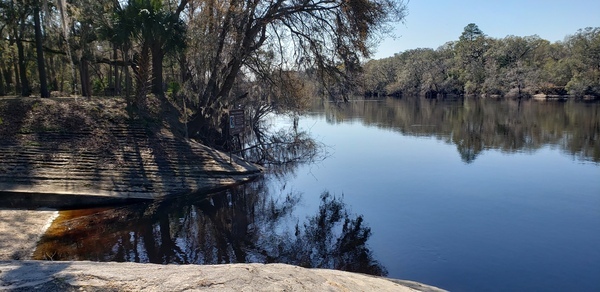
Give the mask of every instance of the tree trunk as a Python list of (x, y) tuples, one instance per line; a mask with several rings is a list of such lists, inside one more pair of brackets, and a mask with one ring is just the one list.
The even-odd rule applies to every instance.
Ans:
[(142, 43), (141, 53), (134, 55), (134, 61), (132, 65), (137, 84), (134, 102), (134, 105), (141, 106), (151, 86), (150, 79), (151, 70), (150, 49), (146, 43)]
[(4, 96), (6, 94), (6, 90), (4, 84), (4, 80), (2, 72), (2, 70), (0, 70), (0, 96)]
[(223, 135), (224, 132), (220, 131), (221, 129), (219, 121), (222, 121), (223, 114), (209, 110), (209, 113), (205, 113), (199, 112), (192, 116), (186, 126), (188, 130), (188, 135), (199, 139), (205, 143), (214, 146), (220, 145), (225, 143), (226, 139)]
[(12, 81), (12, 72), (3, 64), (2, 69), (1, 67), (3, 78), (4, 78), (5, 88), (5, 92), (8, 93), (12, 91), (12, 85), (11, 87)]
[(48, 79), (50, 83), (49, 84), (49, 91), (58, 91), (59, 89), (58, 81), (57, 76), (57, 72), (56, 68), (57, 66), (56, 57), (47, 57), (48, 62), (46, 62), (46, 66), (48, 69)]
[(18, 55), (18, 68), (21, 86), (21, 96), (28, 97), (31, 93), (27, 77), (27, 73), (24, 49), (23, 43), (19, 35), (16, 40)]
[(81, 88), (81, 92), (82, 96), (91, 97), (91, 85), (89, 73), (89, 62), (84, 58), (86, 57), (82, 57), (80, 60), (80, 72)]
[[(120, 86), (121, 87), (119, 75), (119, 65), (115, 64), (117, 63), (115, 61), (114, 70), (114, 87), (113, 85), (114, 90), (114, 92), (113, 90), (114, 95), (120, 95), (121, 90)], [(117, 46), (115, 45), (113, 45), (113, 60), (115, 60), (116, 61), (118, 57), (118, 53)]]
[[(57, 84), (59, 84), (57, 88), (57, 90), (61, 92), (62, 94), (64, 91), (65, 75), (64, 71), (61, 75), (60, 73), (60, 82)], [(75, 80), (71, 81), (74, 82), (75, 82)]]
[(124, 60), (126, 65), (125, 65), (123, 69), (124, 70), (125, 78), (125, 98), (127, 101), (129, 107), (131, 104), (130, 93), (131, 95), (131, 81), (130, 70), (128, 66), (127, 65), (131, 61), (129, 55), (129, 48), (125, 46), (122, 48), (123, 60)]
[(20, 81), (19, 64), (18, 66), (19, 61), (13, 63), (13, 67), (15, 79), (15, 91), (14, 89), (15, 94), (16, 94), (21, 91), (21, 85)]
[(163, 89), (163, 65), (164, 53), (161, 46), (158, 44), (153, 44), (151, 49), (152, 51), (152, 93), (162, 96), (164, 92)]
[(110, 96), (114, 96), (114, 85), (113, 81), (114, 73), (113, 69), (117, 66), (110, 63), (115, 60), (114, 57), (111, 61), (109, 58), (108, 72), (107, 76), (108, 80), (108, 82), (104, 89), (104, 95)]
[(43, 51), (43, 46), (42, 31), (40, 17), (39, 1), (35, 2), (33, 10), (35, 37), (36, 48), (37, 58), (37, 64), (39, 77), (40, 87), (40, 94), (42, 98), (46, 98), (50, 96), (47, 85), (47, 78), (45, 68), (44, 58)]
[(180, 68), (180, 84), (182, 84), (183, 85), (190, 77), (187, 70), (187, 61), (186, 56), (183, 52), (180, 56), (179, 64)]

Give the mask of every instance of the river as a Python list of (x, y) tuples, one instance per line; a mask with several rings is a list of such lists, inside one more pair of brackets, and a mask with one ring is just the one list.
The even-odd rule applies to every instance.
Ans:
[[(120, 261), (168, 263), (286, 262), (308, 267), (335, 268), (417, 281), (454, 291), (600, 291), (600, 113), (600, 103), (550, 102), (463, 99), (446, 101), (404, 98), (343, 103), (317, 102), (309, 113), (300, 117), (297, 127), (319, 142), (321, 152), (309, 163), (297, 163), (271, 172), (254, 182), (213, 195), (208, 199), (196, 195), (174, 200), (100, 209), (63, 211), (35, 252), (38, 259)], [(274, 127), (293, 128), (293, 122), (285, 116), (274, 116), (271, 121)]]

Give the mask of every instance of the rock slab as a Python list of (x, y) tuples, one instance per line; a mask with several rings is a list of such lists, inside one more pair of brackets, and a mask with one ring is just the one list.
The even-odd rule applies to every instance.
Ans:
[(219, 265), (169, 265), (121, 263), (70, 262), (21, 261), (23, 262), (0, 262), (0, 289), (19, 291), (33, 290), (44, 291), (194, 291), (406, 291), (426, 291), (430, 292), (445, 291), (438, 288), (410, 281), (403, 281), (333, 270), (309, 269), (283, 264), (241, 264)]

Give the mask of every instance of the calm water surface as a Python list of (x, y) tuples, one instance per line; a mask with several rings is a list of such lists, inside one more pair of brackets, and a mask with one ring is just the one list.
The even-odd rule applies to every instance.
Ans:
[[(315, 105), (315, 109), (299, 120), (299, 126), (325, 145), (327, 157), (314, 163), (298, 165), (207, 199), (189, 197), (167, 202), (138, 204), (119, 208), (62, 212), (62, 220), (54, 224), (36, 252), (38, 258), (176, 263), (281, 262), (358, 271), (423, 282), (454, 291), (600, 291), (600, 105), (585, 103), (549, 103), (506, 101), (436, 101), (407, 99), (403, 100), (358, 101), (340, 105), (327, 103)], [(283, 117), (274, 117), (275, 127), (291, 128), (292, 122)]]

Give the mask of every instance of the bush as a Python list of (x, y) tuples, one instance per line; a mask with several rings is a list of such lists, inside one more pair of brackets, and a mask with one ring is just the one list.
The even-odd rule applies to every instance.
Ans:
[(580, 74), (573, 77), (567, 84), (565, 88), (569, 94), (574, 96), (581, 97), (587, 95), (598, 97), (600, 96), (600, 83), (596, 80), (600, 80), (600, 73), (594, 72), (596, 73), (584, 74)]
[(177, 82), (169, 82), (167, 88), (167, 92), (168, 96), (172, 97), (172, 98), (176, 96), (180, 91), (181, 89), (181, 85)]
[(94, 95), (100, 95), (104, 94), (104, 83), (99, 79), (94, 79), (92, 83), (92, 91)]

